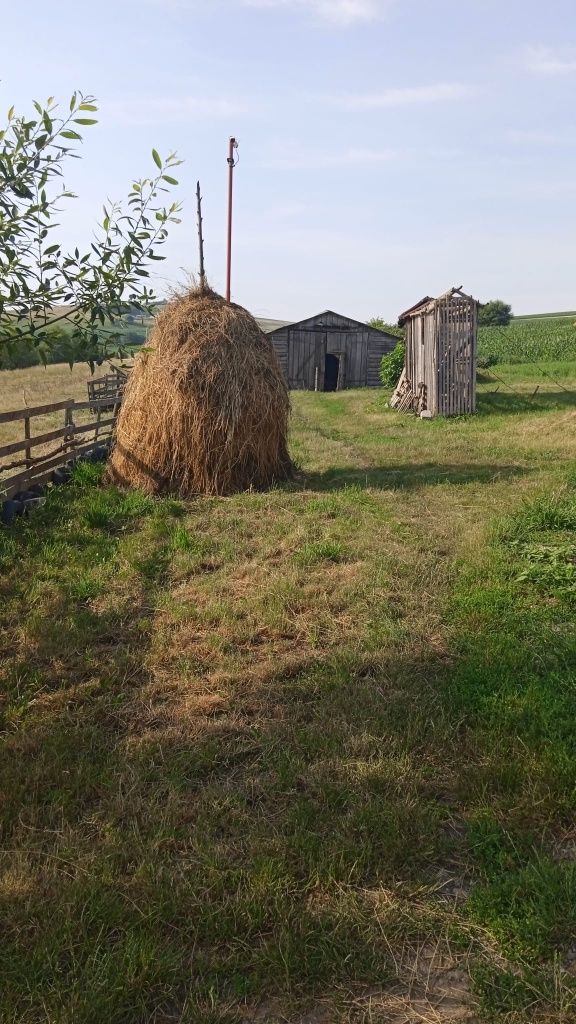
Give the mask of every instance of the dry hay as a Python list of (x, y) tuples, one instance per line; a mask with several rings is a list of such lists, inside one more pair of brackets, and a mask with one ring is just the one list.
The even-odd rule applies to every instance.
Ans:
[(271, 343), (248, 312), (205, 287), (194, 289), (173, 299), (157, 317), (146, 351), (138, 357), (126, 389), (117, 424), (116, 441), (109, 465), (108, 479), (119, 485), (141, 488), (149, 493), (174, 493), (186, 498), (196, 494), (224, 495), (253, 488), (262, 489), (289, 477), (292, 469), (287, 449), (289, 402), (287, 388)]

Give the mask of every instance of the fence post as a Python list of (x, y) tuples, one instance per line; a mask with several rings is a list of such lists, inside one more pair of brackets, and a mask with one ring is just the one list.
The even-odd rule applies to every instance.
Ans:
[[(24, 420), (24, 435), (26, 441), (31, 439), (30, 417), (26, 416)], [(32, 464), (31, 459), (31, 446), (26, 446), (25, 451), (25, 459), (26, 469), (29, 470)], [(27, 480), (28, 485), (30, 485), (30, 479), (28, 475)]]
[(74, 438), (74, 430), (73, 411), (72, 407), (65, 408), (64, 419), (64, 426), (66, 430), (64, 437), (64, 446), (67, 447), (72, 445)]

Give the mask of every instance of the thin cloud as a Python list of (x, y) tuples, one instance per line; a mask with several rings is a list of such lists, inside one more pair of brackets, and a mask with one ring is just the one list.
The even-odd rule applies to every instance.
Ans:
[(242, 6), (267, 9), (291, 8), (308, 12), (317, 17), (337, 25), (348, 26), (356, 23), (369, 22), (376, 20), (384, 15), (393, 5), (398, 0), (241, 0)]
[(524, 63), (528, 70), (533, 74), (552, 77), (576, 73), (576, 59), (573, 51), (569, 54), (565, 52), (562, 54), (550, 48), (542, 46), (527, 46), (524, 52)]
[(567, 144), (572, 144), (574, 140), (566, 135), (534, 130), (509, 129), (506, 133), (506, 140), (514, 144), (525, 145), (554, 146)]
[(387, 149), (376, 149), (356, 147), (348, 147), (340, 149), (336, 147), (324, 150), (310, 150), (297, 146), (283, 146), (282, 151), (277, 151), (257, 162), (257, 166), (264, 169), (306, 170), (352, 166), (364, 166), (385, 164), (396, 159), (397, 155), (395, 151)]
[[(378, 20), (387, 14), (390, 9), (399, 4), (402, 0), (210, 0), (210, 12), (228, 7), (254, 8), (260, 10), (291, 10), (306, 14), (319, 21), (330, 23), (336, 26), (347, 27), (357, 24), (368, 23)], [(143, 0), (144, 3), (162, 8), (206, 14), (206, 0)]]
[(164, 96), (127, 98), (102, 102), (101, 108), (108, 116), (124, 123), (139, 124), (156, 124), (160, 121), (175, 123), (180, 123), (207, 118), (220, 118), (225, 119), (259, 113), (258, 108), (249, 102), (225, 97), (202, 97), (190, 96)]
[(415, 105), (423, 105), (462, 99), (471, 96), (473, 91), (469, 86), (459, 83), (439, 83), (425, 86), (392, 88), (378, 93), (344, 95), (340, 97), (332, 97), (329, 103), (347, 111), (374, 110)]

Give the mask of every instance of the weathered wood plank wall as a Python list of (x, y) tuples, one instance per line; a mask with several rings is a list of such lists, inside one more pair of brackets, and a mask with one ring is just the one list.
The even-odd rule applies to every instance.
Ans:
[(435, 300), (427, 300), (404, 315), (406, 342), (405, 376), (414, 395), (424, 386), (426, 394), (426, 408), (434, 415), (458, 415), (474, 413), (476, 396), (476, 355), (478, 303), (456, 289)]
[(379, 371), (382, 356), (396, 347), (397, 339), (384, 333), (331, 312), (327, 312), (308, 320), (272, 332), (270, 338), (290, 389), (325, 389), (325, 358), (327, 354), (335, 355), (340, 361), (338, 380), (338, 388), (375, 387), (380, 385)]

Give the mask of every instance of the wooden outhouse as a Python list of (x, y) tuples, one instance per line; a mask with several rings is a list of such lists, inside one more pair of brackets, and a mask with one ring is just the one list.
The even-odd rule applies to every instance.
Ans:
[(406, 353), (404, 371), (391, 401), (392, 406), (403, 411), (427, 412), (431, 415), (447, 416), (474, 413), (476, 394), (476, 363), (478, 316), (478, 301), (462, 292), (460, 288), (455, 288), (436, 299), (427, 296), (400, 316), (398, 323), (405, 328)]
[(380, 385), (380, 364), (382, 357), (396, 346), (399, 338), (373, 328), (366, 324), (328, 310), (313, 317), (294, 323), (283, 323), (279, 326), (273, 326), (273, 322), (259, 321), (270, 337), (290, 389), (333, 391), (345, 388), (376, 387)]

